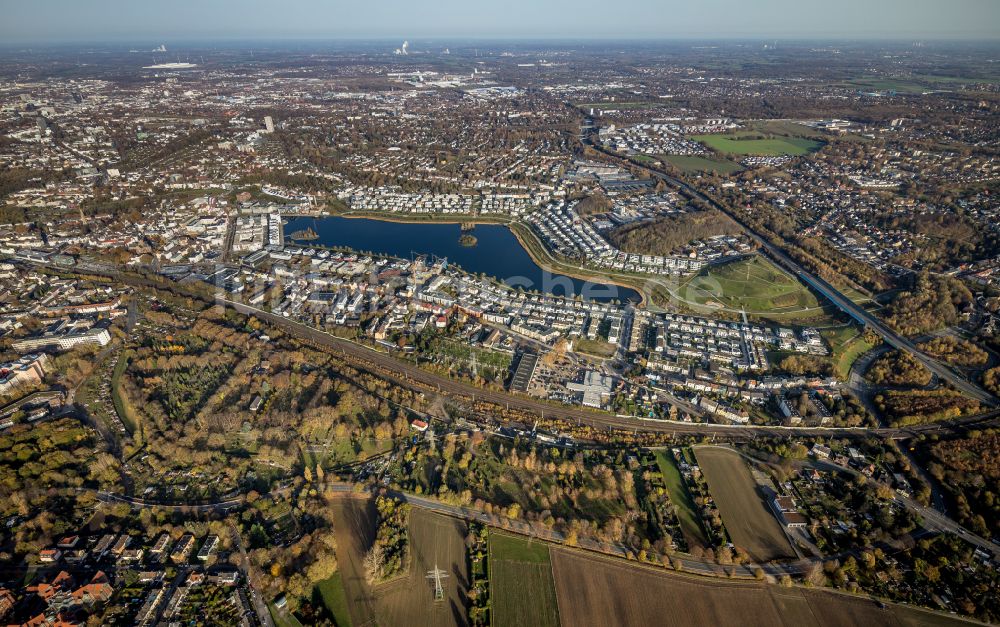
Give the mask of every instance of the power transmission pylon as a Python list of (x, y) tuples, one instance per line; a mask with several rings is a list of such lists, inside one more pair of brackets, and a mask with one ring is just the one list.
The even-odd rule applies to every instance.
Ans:
[(443, 600), (445, 596), (442, 581), (442, 579), (449, 577), (447, 573), (439, 568), (435, 562), (435, 568), (429, 571), (425, 578), (433, 579), (435, 588), (434, 595), (434, 600), (439, 601)]

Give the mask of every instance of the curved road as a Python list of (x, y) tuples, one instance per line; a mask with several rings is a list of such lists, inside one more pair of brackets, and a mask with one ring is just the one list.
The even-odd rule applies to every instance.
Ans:
[[(566, 544), (565, 537), (561, 532), (545, 527), (537, 527), (525, 522), (491, 514), (476, 509), (444, 503), (435, 499), (385, 488), (386, 493), (414, 506), (447, 516), (478, 522), (515, 533), (562, 545)], [(742, 564), (722, 565), (693, 557), (685, 554), (675, 553), (670, 558), (682, 562), (684, 571), (711, 576), (730, 577), (726, 569), (734, 568), (736, 577), (754, 579), (753, 564)], [(766, 574), (777, 577), (784, 575), (803, 575), (823, 559), (804, 559), (793, 562), (759, 564)], [(586, 538), (579, 538), (576, 547), (603, 554), (627, 559), (631, 552), (630, 548), (614, 543), (602, 543)], [(334, 483), (328, 486), (332, 491), (350, 497), (370, 497), (370, 491), (357, 492), (354, 484)]]
[[(565, 544), (565, 536), (556, 530), (533, 526), (529, 523), (487, 513), (481, 510), (442, 502), (436, 499), (385, 488), (387, 494), (420, 508), (461, 519), (475, 521), (559, 544)], [(817, 565), (841, 556), (830, 556), (760, 564), (724, 565), (676, 552), (670, 557), (681, 562), (685, 571), (706, 575), (729, 577), (729, 569), (735, 569), (736, 576), (754, 578), (753, 566), (760, 566), (766, 574), (775, 577), (786, 575), (804, 575)], [(996, 555), (1000, 555), (1000, 546), (970, 532), (956, 522), (934, 510), (920, 505), (911, 499), (897, 495), (896, 500), (922, 517), (927, 532), (950, 532), (958, 535), (967, 541)], [(127, 503), (136, 508), (162, 508), (182, 510), (192, 512), (225, 511), (244, 504), (243, 496), (216, 502), (197, 505), (164, 505), (102, 491), (96, 491), (98, 499), (105, 502)], [(577, 546), (591, 551), (628, 558), (631, 550), (627, 546), (611, 543), (602, 543), (586, 538), (579, 538)], [(332, 492), (347, 496), (361, 496), (370, 494), (370, 490), (358, 484), (331, 481), (326, 487)], [(821, 461), (818, 466), (856, 474), (856, 470)]]
[(911, 437), (920, 433), (938, 432), (995, 422), (1000, 415), (1000, 410), (995, 410), (979, 415), (954, 420), (902, 428), (871, 429), (862, 427), (850, 428), (824, 428), (730, 425), (682, 422), (613, 415), (574, 406), (553, 405), (540, 400), (482, 388), (427, 371), (369, 347), (324, 332), (299, 322), (234, 301), (217, 298), (218, 302), (245, 314), (261, 318), (300, 338), (334, 350), (341, 356), (371, 363), (392, 374), (386, 375), (380, 371), (379, 376), (393, 378), (402, 385), (412, 387), (416, 384), (451, 394), (484, 401), (533, 413), (537, 415), (600, 428), (675, 434), (712, 434), (729, 437), (750, 439), (761, 436), (798, 436), (864, 437), (874, 434), (890, 437)]
[[(615, 415), (578, 406), (555, 405), (541, 400), (483, 388), (430, 372), (359, 343), (324, 332), (297, 321), (238, 302), (217, 296), (212, 302), (267, 321), (296, 337), (335, 351), (341, 357), (361, 363), (363, 369), (372, 364), (381, 370), (376, 375), (412, 389), (419, 386), (458, 396), (521, 410), (546, 418), (553, 418), (601, 429), (670, 434), (712, 435), (741, 439), (752, 439), (762, 436), (818, 436), (860, 438), (875, 434), (887, 437), (906, 438), (925, 433), (937, 433), (993, 425), (1000, 417), (1000, 410), (995, 409), (974, 416), (902, 428), (820, 428), (692, 423)], [(155, 279), (130, 273), (123, 273), (115, 268), (91, 262), (78, 263), (77, 271), (110, 277), (135, 286), (184, 291), (184, 286), (159, 277)], [(187, 291), (192, 298), (205, 299), (205, 295)]]
[[(684, 181), (663, 172), (627, 162), (632, 166), (643, 169), (653, 176), (722, 212), (741, 225), (744, 230), (772, 259), (806, 283), (854, 320), (878, 333), (886, 343), (894, 348), (909, 352), (935, 374), (963, 393), (989, 407), (997, 407), (998, 399), (943, 364), (920, 351), (912, 341), (898, 334), (873, 315), (852, 301), (823, 279), (809, 272), (780, 248), (769, 241), (746, 224), (726, 206)], [(606, 150), (592, 141), (589, 134), (584, 140), (590, 147), (618, 161), (626, 161), (619, 156)]]

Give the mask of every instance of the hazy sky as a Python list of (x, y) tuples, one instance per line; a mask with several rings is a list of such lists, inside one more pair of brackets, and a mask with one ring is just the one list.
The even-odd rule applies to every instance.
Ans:
[(409, 0), (0, 0), (0, 42), (219, 39), (248, 38), (459, 38), (494, 37), (545, 38), (709, 38), (718, 37), (843, 38), (1000, 39), (1000, 0)]

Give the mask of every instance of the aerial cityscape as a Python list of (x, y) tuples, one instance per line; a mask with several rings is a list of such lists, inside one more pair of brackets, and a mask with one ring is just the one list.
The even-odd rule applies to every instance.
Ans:
[(404, 3), (343, 7), (314, 0), (151, 3), (47, 1), (5, 5), (0, 41), (0, 625), (492, 626), (955, 626), (1000, 623), (1000, 6), (969, 0), (829, 4), (788, 0), (618, 3)]

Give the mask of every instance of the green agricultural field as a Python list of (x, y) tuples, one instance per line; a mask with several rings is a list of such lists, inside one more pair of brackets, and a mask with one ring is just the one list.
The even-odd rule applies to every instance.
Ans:
[(788, 120), (764, 120), (750, 123), (749, 128), (756, 132), (773, 135), (812, 139), (823, 141), (824, 137), (824, 132), (800, 123)]
[(853, 79), (842, 85), (847, 87), (854, 88), (863, 91), (893, 91), (903, 94), (919, 94), (934, 88), (930, 86), (921, 84), (919, 80), (897, 79), (869, 78)]
[(293, 615), (285, 609), (279, 609), (271, 603), (268, 603), (268, 607), (273, 621), (276, 627), (303, 627), (301, 622)]
[(656, 451), (656, 460), (681, 527), (682, 532), (690, 547), (699, 544), (704, 547), (709, 546), (693, 501), (671, 453), (664, 451)]
[(944, 83), (947, 84), (962, 84), (969, 83), (1000, 84), (1000, 76), (982, 76), (978, 77), (962, 76), (945, 76), (925, 74), (914, 74), (912, 78), (932, 84)]
[(820, 141), (796, 137), (777, 137), (769, 139), (746, 139), (739, 135), (721, 134), (692, 136), (691, 139), (701, 142), (718, 152), (739, 155), (765, 155), (769, 156), (780, 155), (803, 155), (817, 150), (824, 145)]
[(703, 312), (713, 309), (727, 309), (737, 312), (744, 308), (749, 315), (780, 321), (814, 319), (826, 316), (824, 308), (813, 293), (792, 276), (782, 271), (769, 261), (757, 254), (743, 259), (707, 266), (678, 289), (678, 297), (697, 310)]
[(329, 578), (318, 583), (315, 588), (323, 604), (333, 617), (336, 627), (351, 627), (352, 623), (346, 594), (339, 571)]
[(660, 158), (686, 174), (694, 174), (710, 172), (716, 172), (719, 174), (729, 174), (740, 171), (742, 168), (739, 164), (729, 160), (689, 155), (665, 155)]
[(489, 535), (489, 578), (493, 598), (492, 605), (493, 612), (492, 623), (494, 627), (513, 627), (523, 625), (532, 625), (540, 627), (559, 627), (559, 619), (548, 545), (492, 531)]

